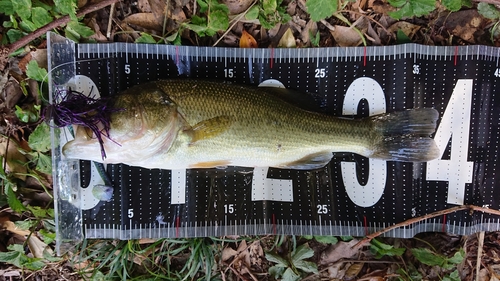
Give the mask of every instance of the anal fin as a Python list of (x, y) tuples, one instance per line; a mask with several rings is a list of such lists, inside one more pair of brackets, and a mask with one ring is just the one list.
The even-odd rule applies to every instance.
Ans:
[(189, 168), (213, 168), (226, 167), (230, 165), (231, 164), (230, 161), (224, 160), (219, 160), (221, 161), (216, 161), (200, 162), (189, 166)]
[(311, 170), (323, 168), (325, 166), (329, 163), (333, 156), (332, 152), (328, 151), (324, 151), (326, 152), (321, 152), (308, 155), (298, 160), (280, 165), (278, 168), (290, 169), (303, 170)]

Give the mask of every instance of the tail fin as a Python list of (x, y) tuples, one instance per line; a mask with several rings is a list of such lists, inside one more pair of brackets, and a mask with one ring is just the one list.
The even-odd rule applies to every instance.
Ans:
[(374, 128), (383, 136), (381, 141), (376, 144), (373, 152), (370, 157), (396, 161), (415, 162), (424, 162), (439, 158), (439, 150), (433, 139), (429, 137), (435, 130), (437, 121), (439, 114), (435, 109), (429, 108), (421, 108), (379, 115), (371, 117), (374, 124)]

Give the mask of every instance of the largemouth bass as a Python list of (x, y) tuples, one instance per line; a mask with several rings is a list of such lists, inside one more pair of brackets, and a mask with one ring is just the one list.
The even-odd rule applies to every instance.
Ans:
[(250, 167), (271, 167), (295, 169), (314, 169), (323, 167), (331, 160), (334, 152), (352, 152), (366, 157), (398, 161), (423, 162), (438, 158), (439, 151), (434, 141), (430, 136), (435, 130), (438, 112), (430, 108), (413, 109), (358, 119), (334, 117), (304, 110), (270, 93), (266, 89), (223, 82), (187, 80), (162, 80), (135, 86), (116, 96), (113, 107), (120, 109), (112, 114), (108, 139), (104, 138), (104, 147), (107, 157), (102, 159), (99, 141), (86, 130), (78, 127), (75, 139), (64, 145), (63, 152), (66, 157), (114, 164), (119, 163), (148, 168), (173, 169), (237, 166)]

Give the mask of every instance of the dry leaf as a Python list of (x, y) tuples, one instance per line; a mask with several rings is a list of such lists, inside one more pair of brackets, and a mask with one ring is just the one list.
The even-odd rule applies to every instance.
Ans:
[(162, 23), (165, 15), (167, 11), (166, 1), (164, 0), (149, 0), (149, 3), (151, 11), (154, 15), (158, 23)]
[(330, 265), (327, 270), (328, 274), (327, 276), (331, 279), (335, 280), (338, 279), (342, 280), (345, 274), (346, 269), (350, 264), (351, 263), (341, 262), (337, 262), (335, 263)]
[(250, 266), (254, 266), (256, 265), (260, 267), (262, 264), (262, 260), (264, 256), (264, 252), (261, 245), (259, 241), (255, 241), (250, 245), (249, 249), (250, 255), (249, 253), (250, 261)]
[(360, 248), (354, 246), (359, 242), (356, 238), (348, 242), (341, 241), (336, 244), (331, 246), (321, 254), (320, 264), (326, 264), (333, 263), (343, 258), (351, 258), (358, 254)]
[(335, 25), (333, 30), (331, 29), (330, 28), (330, 32), (339, 46), (344, 47), (353, 47), (358, 46), (362, 43), (362, 39), (360, 35), (357, 31), (352, 28), (338, 25)]
[(477, 43), (482, 43), (476, 41), (483, 35), (485, 31), (484, 27), (487, 24), (488, 20), (481, 16), (476, 9), (472, 9), (455, 12), (450, 14), (445, 17), (438, 19), (438, 21), (444, 21), (444, 27), (449, 30), (450, 33), (464, 40), (474, 44)]
[(20, 277), (21, 275), (19, 271), (15, 270), (10, 270), (10, 269), (8, 270), (0, 270), (0, 276), (6, 277), (10, 277), (10, 278), (6, 280), (15, 280), (11, 278), (13, 277)]
[(381, 40), (378, 33), (374, 30), (371, 24), (368, 25), (367, 34), (374, 40), (371, 40), (373, 44), (374, 45), (376, 46), (381, 45)]
[(253, 2), (253, 0), (222, 0), (222, 4), (223, 3), (228, 7), (230, 14), (235, 15), (235, 14), (239, 14), (243, 12), (248, 9)]
[(31, 235), (27, 240), (29, 249), (35, 258), (43, 258), (43, 254), (46, 250), (50, 255), (54, 254), (52, 250), (47, 244), (43, 242), (34, 235)]
[(170, 15), (170, 19), (177, 22), (182, 22), (186, 21), (186, 16), (182, 8), (180, 7), (176, 7)]
[(222, 252), (222, 261), (226, 262), (227, 261), (234, 257), (235, 257), (238, 252), (230, 247), (228, 245)]
[(0, 47), (0, 71), (4, 71), (4, 70), (7, 65), (8, 60), (9, 62), (9, 56), (8, 58), (9, 53), (9, 49), (7, 47), (1, 46)]
[(403, 31), (411, 40), (415, 35), (418, 31), (422, 28), (418, 25), (403, 21), (400, 21), (395, 23), (388, 28), (388, 32), (389, 31), (394, 34), (399, 30)]
[(81, 8), (86, 5), (88, 1), (86, 0), (78, 0), (77, 3), (77, 7), (80, 8)]
[(94, 29), (94, 34), (89, 37), (90, 38), (95, 40), (98, 42), (108, 42), (108, 38), (102, 33), (99, 25), (95, 17), (92, 17), (92, 18), (85, 20), (84, 21), (85, 25), (89, 26), (93, 31)]
[(152, 12), (150, 4), (148, 0), (138, 0), (137, 2), (137, 6), (140, 12), (145, 13), (150, 13)]
[(362, 269), (364, 265), (364, 263), (352, 263), (354, 264), (350, 265), (345, 273), (344, 278), (344, 280), (354, 280), (360, 272)]
[(367, 4), (367, 9), (371, 9), (378, 14), (382, 14), (383, 15), (390, 11), (394, 11), (397, 9), (391, 5), (386, 1), (374, 0), (369, 0)]
[(153, 13), (135, 13), (130, 15), (123, 20), (123, 22), (150, 30), (155, 30), (161, 32), (162, 30), (162, 26), (157, 20), (157, 19)]
[(279, 41), (278, 46), (278, 47), (283, 48), (294, 48), (296, 47), (296, 43), (295, 38), (291, 29), (289, 28), (288, 28)]
[(500, 264), (495, 264), (497, 265), (492, 265), (488, 266), (491, 274), (491, 281), (499, 281), (500, 279)]
[(239, 42), (240, 40), (239, 36), (233, 33), (234, 32), (230, 32), (224, 36), (223, 40), (224, 44), (228, 46), (235, 47), (239, 46)]
[(24, 230), (17, 227), (12, 221), (8, 220), (1, 223), (2, 228), (6, 230), (24, 237), (28, 236), (30, 233), (30, 231)]
[[(4, 88), (2, 92), (2, 97), (1, 97), (4, 102), (4, 105), (9, 109), (13, 109), (20, 99), (23, 97), (23, 93), (21, 88), (18, 82), (12, 77), (10, 77), (6, 83)], [(4, 151), (0, 151), (0, 155), (3, 155)], [(8, 74), (8, 72), (6, 72), (6, 77)]]
[(289, 3), (286, 9), (286, 12), (290, 15), (294, 15), (296, 14), (297, 2), (295, 1), (293, 1)]
[(317, 23), (315, 21), (309, 20), (304, 28), (301, 33), (301, 39), (304, 44), (308, 44), (310, 43), (310, 39), (311, 33), (314, 37), (318, 31)]
[(240, 39), (239, 44), (240, 48), (257, 48), (258, 46), (256, 41), (254, 37), (245, 30), (243, 30)]
[(4, 138), (0, 138), (0, 155), (6, 158), (6, 162), (5, 173), (13, 173), (14, 176), (22, 180), (26, 180), (27, 167), (22, 163), (28, 163), (27, 158), (23, 154), (19, 152), (17, 143), (12, 140), (9, 141), (7, 147), (7, 140)]

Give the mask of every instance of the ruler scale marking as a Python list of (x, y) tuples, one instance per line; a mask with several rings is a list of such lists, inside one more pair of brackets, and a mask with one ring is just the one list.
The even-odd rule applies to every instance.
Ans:
[[(338, 50), (331, 50), (331, 47), (326, 50), (312, 49), (316, 54), (310, 54), (311, 50), (298, 50), (300, 51), (276, 49), (274, 55), (268, 50), (262, 52), (258, 63), (263, 62), (269, 62), (273, 61), (281, 66), (284, 60), (299, 64), (297, 76), (300, 77), (300, 74), (311, 64), (316, 60), (314, 65), (318, 68), (326, 67), (319, 62), (325, 62), (325, 55), (327, 64), (330, 58), (330, 54), (337, 52), (335, 59), (332, 56), (332, 62), (341, 60), (347, 64), (334, 64), (327, 67), (329, 73), (335, 73), (335, 69), (342, 67), (347, 67), (345, 71), (350, 71), (348, 67), (354, 63), (357, 64), (366, 60), (376, 69), (378, 64), (387, 61), (386, 47), (381, 48), (335, 48)], [(470, 65), (473, 62), (495, 61), (495, 63), (490, 64), (494, 72), (499, 63), (499, 55), (494, 58), (493, 54), (500, 54), (498, 47), (496, 53), (492, 47), (481, 47), (473, 48), (471, 52), (472, 56), (469, 56), (468, 46), (448, 50), (449, 46), (442, 49), (430, 47), (423, 47), (419, 45), (404, 45), (391, 48), (390, 58), (398, 60), (405, 59), (409, 59), (415, 64), (422, 64), (421, 67), (426, 67), (426, 60), (434, 61), (440, 65), (442, 61), (444, 63), (458, 59)], [(119, 48), (119, 44), (104, 47), (107, 49), (96, 46), (82, 44), (77, 46), (76, 57), (79, 61), (86, 58), (93, 58), (106, 59), (106, 53), (109, 60), (116, 60), (115, 66), (118, 67), (123, 60), (127, 63), (135, 63), (136, 60), (142, 58), (147, 60), (160, 59), (158, 58), (170, 60), (173, 57), (167, 57), (160, 56), (161, 50), (172, 50), (173, 48), (161, 48), (157, 45), (151, 46), (132, 47), (132, 54), (129, 53), (129, 44), (121, 45), (124, 48)], [(269, 221), (270, 218), (253, 217), (255, 233), (276, 232), (286, 233), (287, 229), (292, 232), (296, 230), (301, 233), (308, 232), (313, 235), (324, 234), (323, 227), (325, 225), (325, 215), (321, 215), (315, 218), (307, 217), (299, 219), (296, 224), (289, 218), (278, 218), (282, 221)], [(205, 53), (205, 62), (208, 62), (207, 67), (212, 67), (221, 63), (228, 68), (230, 63), (236, 63), (242, 60), (248, 59), (247, 54), (255, 54), (254, 50), (218, 50), (208, 49)], [(397, 235), (401, 235), (408, 236), (421, 231), (445, 228), (450, 231), (457, 231), (465, 233), (468, 229), (473, 228), (468, 226), (469, 223), (473, 226), (474, 224), (466, 221), (463, 227), (458, 227), (463, 222), (449, 221), (443, 222), (433, 221), (413, 227), (400, 229), (393, 232)], [(233, 221), (232, 216), (225, 216), (225, 219), (217, 223), (212, 227), (207, 230), (207, 225), (211, 224), (205, 220), (205, 232), (225, 234), (242, 231), (247, 233), (249, 220), (236, 216)], [(173, 230), (169, 229), (164, 233), (162, 233), (160, 224), (157, 231), (151, 229), (157, 225), (153, 223), (146, 223), (138, 217), (129, 221), (129, 228), (128, 235), (134, 237), (147, 235), (151, 236), (153, 230), (159, 236), (166, 234), (171, 235)], [(86, 223), (84, 229), (87, 234), (92, 233), (97, 236), (105, 236), (107, 235), (123, 237), (124, 231), (118, 230), (121, 225), (113, 223), (109, 221), (102, 223), (98, 221), (97, 224), (92, 224), (90, 228)], [(179, 235), (190, 236), (196, 236), (200, 233), (197, 228), (203, 229), (203, 223), (199, 224), (196, 217), (192, 218), (188, 215), (185, 219), (179, 226)], [(192, 49), (192, 47), (182, 47), (183, 57), (186, 63), (196, 62), (200, 56), (199, 52), (199, 48)], [(333, 227), (339, 218), (331, 217), (334, 219), (329, 219), (329, 227), (330, 231), (326, 230), (326, 232), (334, 235), (344, 231), (344, 227)], [(499, 222), (490, 219), (486, 219), (477, 223), (484, 224), (485, 229), (499, 228)], [(352, 222), (346, 219), (347, 224), (347, 228), (356, 233), (360, 233), (361, 228), (357, 222), (350, 226)], [(380, 222), (370, 220), (366, 227), (369, 227), (370, 231), (376, 231), (380, 226)], [(219, 54), (223, 55), (223, 60), (217, 61), (216, 58)], [(332, 202), (332, 208), (338, 208), (338, 203)], [(288, 51), (288, 58), (281, 58)], [(180, 62), (180, 55), (173, 59)], [(304, 222), (309, 222), (309, 228), (305, 227)], [(110, 50), (114, 50), (115, 55), (112, 57)], [(241, 73), (237, 65), (236, 73)], [(253, 69), (249, 68), (248, 70), (250, 75)], [(88, 63), (88, 65), (94, 65), (93, 61)], [(80, 68), (85, 70), (85, 64)], [(276, 70), (274, 70), (272, 75), (276, 75)], [(327, 188), (335, 188), (335, 186), (328, 186)], [(413, 79), (420, 79), (418, 75)], [(261, 78), (255, 76), (256, 81)], [(141, 65), (137, 64), (139, 71)], [(430, 71), (430, 69), (423, 68), (426, 71)], [(255, 55), (251, 58), (254, 62)], [(488, 72), (486, 67), (483, 72)], [(341, 218), (346, 218), (340, 213)], [(169, 223), (166, 228), (171, 228)], [(156, 55), (153, 53), (156, 48)], [(319, 78), (319, 82), (324, 81)], [(260, 219), (264, 219), (261, 224)], [(138, 228), (138, 232), (133, 230)], [(263, 67), (262, 72), (266, 71)], [(165, 215), (166, 220), (168, 211)], [(292, 205), (296, 203), (295, 199)], [(313, 71), (311, 75), (315, 75)], [(345, 76), (349, 79), (349, 75)], [(260, 76), (264, 79), (268, 78)], [(489, 116), (487, 112), (485, 116)], [(334, 201), (339, 199), (331, 199)], [(133, 77), (128, 78), (133, 80)], [(224, 227), (224, 230), (219, 228)], [(411, 56), (414, 58), (407, 58)]]

